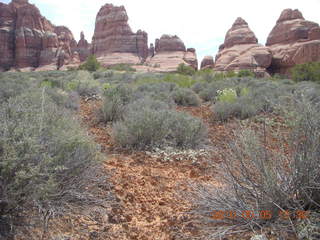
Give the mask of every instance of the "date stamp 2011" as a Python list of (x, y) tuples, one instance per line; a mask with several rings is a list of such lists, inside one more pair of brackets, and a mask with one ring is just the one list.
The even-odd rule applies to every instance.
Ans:
[(285, 210), (281, 210), (276, 213), (273, 212), (269, 210), (262, 210), (258, 211), (250, 210), (237, 211), (233, 210), (215, 210), (210, 213), (210, 217), (215, 220), (226, 220), (224, 219), (234, 220), (238, 218), (242, 218), (248, 220), (258, 219), (263, 220), (269, 220), (273, 218), (277, 217), (283, 220), (289, 220), (293, 218), (303, 220), (303, 219), (307, 219), (309, 217), (310, 213), (309, 211), (300, 210), (292, 211)]

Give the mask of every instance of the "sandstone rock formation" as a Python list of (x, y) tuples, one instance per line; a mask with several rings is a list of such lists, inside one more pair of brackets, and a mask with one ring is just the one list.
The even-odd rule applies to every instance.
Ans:
[(272, 64), (269, 70), (272, 73), (288, 74), (291, 67), (298, 64), (315, 61), (320, 61), (320, 28), (318, 24), (304, 19), (302, 14), (299, 10), (285, 9), (281, 14), (275, 26), (272, 30), (268, 37), (266, 45), (270, 48), (273, 54)]
[(56, 27), (49, 21), (41, 15), (37, 7), (29, 3), (28, 0), (14, 0), (9, 4), (0, 3), (0, 70), (9, 70), (10, 68), (14, 68), (22, 70), (31, 70), (35, 68), (42, 67), (47, 70), (56, 69), (61, 65), (69, 63), (73, 56), (72, 48), (76, 47), (76, 43), (71, 32), (68, 28), (61, 26)]
[(192, 48), (186, 49), (185, 45), (181, 39), (177, 36), (173, 36), (165, 34), (160, 39), (156, 39), (155, 46), (155, 53), (153, 57), (150, 56), (145, 63), (150, 67), (156, 68), (150, 71), (169, 72), (174, 72), (181, 63), (191, 66), (196, 69), (198, 68), (198, 63), (195, 49)]
[(262, 46), (264, 45), (259, 44), (257, 39), (254, 34), (250, 29), (246, 21), (241, 18), (237, 18), (231, 29), (227, 32), (224, 43), (220, 47), (219, 52), (216, 57), (215, 66), (215, 70), (219, 71), (223, 71), (247, 69), (251, 69), (256, 71), (263, 72), (270, 66), (271, 62), (272, 54), (269, 48)]
[(96, 18), (95, 29), (92, 44), (92, 53), (97, 56), (98, 60), (104, 65), (111, 65), (121, 63), (137, 64), (142, 62), (148, 57), (148, 37), (146, 32), (140, 30), (136, 33), (133, 33), (128, 23), (128, 16), (124, 7), (124, 6), (117, 7), (111, 4), (107, 4), (102, 6), (98, 13)]
[(153, 57), (155, 53), (155, 50), (154, 45), (155, 44), (151, 43), (149, 49), (148, 57)]
[(0, 71), (9, 70), (14, 63), (14, 49), (15, 43), (14, 45), (15, 39), (14, 31), (15, 23), (15, 19), (14, 12), (11, 6), (0, 2)]
[(201, 67), (199, 68), (204, 69), (213, 69), (214, 67), (214, 60), (212, 56), (205, 56), (202, 61), (201, 63)]
[(91, 47), (87, 40), (86, 40), (83, 32), (81, 32), (80, 37), (80, 39), (78, 43), (77, 44), (76, 50), (79, 54), (80, 59), (81, 61), (85, 61), (90, 54), (90, 49)]
[(158, 52), (163, 52), (182, 51), (186, 52), (186, 48), (184, 44), (181, 39), (177, 36), (175, 35), (173, 36), (165, 34), (159, 39), (156, 39), (155, 44), (155, 51)]

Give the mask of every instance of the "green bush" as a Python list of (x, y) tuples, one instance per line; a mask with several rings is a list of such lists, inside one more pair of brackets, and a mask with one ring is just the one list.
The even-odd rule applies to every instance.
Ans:
[(1, 105), (0, 110), (0, 186), (0, 200), (7, 203), (5, 209), (1, 209), (0, 216), (8, 214), (14, 214), (22, 210), (27, 206), (36, 206), (44, 209), (49, 208), (59, 207), (71, 200), (76, 201), (81, 193), (77, 192), (79, 189), (74, 183), (80, 184), (83, 172), (98, 160), (98, 149), (96, 146), (82, 129), (80, 125), (69, 112), (57, 106), (44, 91), (34, 90), (32, 94), (28, 93), (16, 97), (10, 98), (8, 102)]
[(107, 69), (118, 71), (132, 72), (136, 72), (136, 69), (131, 66), (133, 65), (127, 64), (115, 64), (117, 65), (112, 65), (107, 67)]
[(98, 70), (101, 66), (100, 64), (94, 55), (91, 55), (87, 58), (86, 62), (79, 66), (79, 70), (86, 70), (90, 72), (94, 72)]
[(252, 71), (248, 70), (244, 69), (246, 70), (240, 70), (237, 75), (239, 77), (255, 77), (255, 75)]
[(218, 98), (217, 96), (218, 101), (228, 103), (233, 103), (237, 101), (237, 94), (236, 90), (229, 88), (227, 89), (219, 90), (217, 91), (218, 95)]
[(299, 64), (294, 66), (291, 70), (292, 79), (298, 82), (301, 81), (311, 81), (320, 82), (320, 62), (309, 62), (311, 63)]
[(226, 71), (228, 72), (224, 73), (224, 77), (226, 78), (230, 78), (237, 77), (237, 73), (233, 72), (235, 71), (229, 70), (231, 71)]
[(178, 88), (180, 89), (176, 89), (172, 94), (172, 96), (174, 100), (177, 105), (186, 106), (198, 106), (201, 104), (201, 100), (200, 99), (192, 90), (183, 88)]
[(177, 73), (184, 75), (189, 75), (191, 76), (195, 74), (196, 72), (196, 70), (194, 68), (183, 63), (181, 63), (177, 68)]

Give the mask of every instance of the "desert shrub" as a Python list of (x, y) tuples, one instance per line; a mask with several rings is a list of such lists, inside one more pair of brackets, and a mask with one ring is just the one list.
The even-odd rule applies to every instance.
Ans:
[(190, 76), (181, 74), (173, 73), (167, 73), (165, 74), (155, 74), (149, 75), (151, 74), (145, 74), (141, 76), (138, 75), (136, 81), (135, 79), (134, 85), (137, 86), (148, 84), (160, 83), (163, 82), (176, 84), (177, 86), (185, 88), (189, 88), (197, 82), (197, 80)]
[(89, 96), (98, 94), (100, 91), (100, 84), (95, 80), (93, 78), (91, 74), (87, 72), (83, 71), (78, 71), (74, 77), (74, 78), (69, 81), (66, 85), (65, 89), (69, 91), (75, 91), (81, 96)]
[(162, 82), (164, 75), (167, 75), (163, 73), (140, 73), (136, 73), (135, 86), (139, 86), (142, 85), (158, 83)]
[(311, 81), (320, 82), (320, 62), (309, 62), (311, 63), (298, 64), (294, 66), (291, 70), (292, 79), (295, 81), (299, 82), (302, 81)]
[(240, 70), (237, 75), (239, 77), (255, 77), (255, 75), (252, 71), (248, 70)]
[(90, 72), (94, 72), (98, 70), (101, 66), (100, 64), (94, 55), (91, 55), (87, 58), (86, 62), (79, 66), (79, 70), (86, 70)]
[(278, 110), (287, 97), (292, 96), (292, 92), (288, 89), (282, 87), (276, 84), (270, 84), (261, 82), (260, 84), (254, 84), (250, 83), (254, 86), (249, 88), (243, 87), (236, 87), (237, 90), (231, 89), (226, 89), (222, 91), (218, 91), (219, 93), (217, 99), (218, 101), (213, 105), (212, 110), (214, 114), (214, 120), (223, 121), (227, 121), (228, 118), (233, 118), (244, 119), (252, 117), (262, 112), (273, 112)]
[(297, 84), (296, 85), (294, 88), (294, 94), (297, 99), (300, 99), (304, 98), (314, 104), (319, 104), (320, 102), (320, 87), (318, 84), (311, 82), (301, 82)]
[(218, 95), (218, 91), (221, 91), (228, 88), (236, 89), (239, 85), (239, 80), (234, 78), (230, 78), (228, 79), (220, 80), (216, 80), (212, 82), (207, 85), (204, 85), (207, 87), (202, 90), (199, 93), (200, 98), (204, 100), (205, 101), (214, 101), (217, 99)]
[(294, 81), (290, 79), (286, 79), (282, 78), (281, 80), (280, 78), (280, 84), (287, 85), (293, 85), (296, 83)]
[(277, 73), (273, 75), (272, 74), (271, 80), (283, 80), (287, 79), (287, 76), (282, 74)]
[(114, 84), (128, 84), (133, 83), (136, 79), (136, 75), (135, 73), (127, 72), (113, 72), (112, 76), (107, 77), (98, 80), (102, 83), (106, 83), (106, 82)]
[(183, 113), (179, 113), (174, 110), (170, 110), (169, 106), (161, 101), (157, 101), (148, 97), (146, 98), (140, 99), (128, 105), (121, 121), (116, 122), (113, 127), (113, 132), (116, 140), (119, 145), (126, 148), (142, 149), (158, 147), (166, 145), (170, 145), (174, 147), (185, 148), (197, 147), (206, 137), (206, 128), (200, 120)]
[(217, 89), (213, 87), (211, 87), (209, 86), (208, 88), (204, 89), (199, 92), (199, 96), (202, 100), (207, 101), (212, 101), (216, 98), (217, 94)]
[(197, 81), (191, 77), (187, 75), (177, 74), (167, 74), (163, 77), (162, 81), (171, 83), (175, 83), (176, 84), (180, 87), (184, 88), (188, 88), (192, 87), (192, 85)]
[(192, 90), (196, 93), (198, 94), (202, 91), (208, 88), (208, 83), (204, 82), (206, 83), (200, 82), (195, 83), (192, 87)]
[(258, 112), (259, 114), (259, 109), (257, 105), (252, 102), (251, 101), (251, 100), (247, 98), (242, 98), (244, 99), (239, 99), (235, 102), (217, 102), (212, 108), (214, 120), (217, 121), (224, 122), (231, 118), (246, 119), (256, 115)]
[(123, 121), (120, 121), (114, 124), (113, 131), (115, 139), (120, 146), (128, 148), (132, 148), (143, 149), (152, 146), (160, 146), (163, 142), (167, 134), (168, 128), (166, 119), (168, 114), (167, 110), (155, 110), (147, 107), (139, 106), (140, 107), (139, 111), (127, 111)]
[(167, 92), (171, 93), (172, 92), (176, 89), (177, 89), (177, 84), (169, 82), (159, 82), (155, 83), (149, 83), (140, 85), (137, 87), (137, 91), (146, 93), (151, 92), (157, 93), (162, 92)]
[(132, 72), (136, 72), (136, 69), (133, 68), (132, 65), (128, 64), (115, 64), (117, 65), (113, 65), (106, 68), (108, 69), (118, 71)]
[(191, 76), (195, 74), (196, 72), (194, 68), (183, 63), (181, 63), (177, 68), (177, 73), (184, 75), (189, 75)]
[(206, 139), (207, 133), (207, 129), (201, 120), (190, 115), (186, 113), (172, 112), (169, 119), (169, 127), (170, 131), (169, 135), (169, 139), (171, 139), (176, 147), (185, 148), (194, 148), (198, 146)]
[(197, 81), (202, 82), (210, 83), (211, 82), (215, 80), (215, 74), (213, 69), (204, 69), (197, 71), (195, 75), (193, 76), (195, 77)]
[(183, 88), (178, 88), (180, 89), (176, 89), (172, 94), (172, 96), (174, 100), (177, 105), (186, 106), (198, 106), (201, 104), (201, 100), (200, 99), (192, 90)]
[(116, 85), (118, 86), (112, 88), (108, 88), (104, 93), (104, 96), (102, 108), (100, 109), (98, 114), (101, 121), (106, 122), (119, 120), (122, 118), (125, 108), (126, 105), (131, 101), (132, 97), (132, 89), (125, 85)]
[(114, 72), (112, 71), (98, 71), (93, 73), (93, 78), (96, 79), (108, 79), (113, 77), (114, 76)]
[(98, 149), (88, 136), (81, 129), (80, 124), (76, 122), (69, 112), (57, 106), (46, 93), (44, 88), (41, 93), (40, 90), (14, 97), (10, 99), (7, 103), (3, 103), (0, 108), (0, 179), (1, 184), (0, 199), (2, 208), (0, 212), (0, 218), (4, 215), (15, 215), (19, 210), (20, 214), (25, 208), (34, 207), (38, 207), (42, 209), (49, 209), (54, 212), (54, 208), (60, 208), (70, 201), (77, 202), (82, 194), (77, 186), (84, 180), (81, 175), (84, 171), (98, 160)]
[(0, 103), (1, 103), (8, 100), (9, 98), (17, 96), (26, 91), (30, 88), (31, 83), (28, 84), (28, 83), (27, 79), (22, 78), (15, 78), (16, 75), (18, 77), (18, 74), (11, 74), (5, 75), (8, 73), (2, 73), (0, 79)]
[[(294, 227), (301, 221), (296, 215), (296, 211), (313, 211), (314, 215), (320, 208), (320, 184), (319, 158), (320, 144), (319, 140), (320, 134), (320, 116), (316, 106), (307, 101), (293, 101), (292, 110), (294, 114), (289, 116), (294, 122), (290, 136), (284, 135), (279, 129), (273, 131), (269, 129), (259, 132), (255, 132), (249, 129), (245, 129), (235, 132), (236, 139), (231, 142), (227, 151), (222, 152), (222, 164), (219, 170), (221, 182), (220, 186), (200, 185), (192, 184), (193, 193), (187, 194), (194, 204), (193, 214), (199, 216), (202, 222), (203, 232), (212, 238), (221, 237), (229, 231), (241, 228), (262, 228), (267, 225), (275, 231), (286, 231), (298, 233), (299, 229)], [(237, 217), (233, 219), (226, 217), (219, 221), (227, 223), (232, 223), (233, 227), (220, 229), (209, 224), (213, 221), (212, 216), (213, 211), (233, 211)], [(281, 211), (290, 211), (289, 219), (285, 222), (280, 218)], [(250, 211), (257, 217), (251, 218), (241, 217), (244, 211)], [(269, 218), (259, 218), (260, 211), (268, 211)], [(310, 226), (316, 226), (317, 222), (310, 217), (307, 221)], [(266, 135), (266, 130), (277, 142), (269, 141)]]
[(78, 93), (76, 92), (67, 92), (57, 88), (51, 89), (53, 88), (44, 88), (46, 89), (46, 93), (57, 106), (61, 106), (72, 110), (79, 110), (80, 104), (80, 97)]
[(135, 112), (139, 111), (139, 110), (141, 107), (149, 109), (158, 111), (163, 110), (168, 110), (170, 109), (170, 105), (163, 101), (155, 99), (149, 96), (146, 96), (139, 98), (126, 105), (126, 112), (132, 111)]
[(168, 82), (159, 82), (161, 83), (157, 83), (145, 84), (141, 85), (134, 91), (133, 95), (133, 99), (135, 100), (143, 98), (147, 96), (155, 100), (161, 101), (166, 103), (167, 104), (172, 108), (176, 106), (174, 101), (172, 97), (172, 93), (176, 88), (177, 90), (177, 85), (173, 83)]

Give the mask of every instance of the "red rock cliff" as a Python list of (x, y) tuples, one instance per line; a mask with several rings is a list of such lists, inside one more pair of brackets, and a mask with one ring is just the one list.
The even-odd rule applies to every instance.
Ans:
[[(115, 64), (122, 60), (125, 64), (126, 61), (141, 62), (147, 58), (148, 54), (148, 37), (146, 32), (140, 30), (136, 33), (133, 32), (128, 24), (128, 16), (124, 6), (117, 7), (111, 4), (107, 4), (102, 6), (98, 13), (96, 18), (95, 29), (92, 44), (92, 53), (102, 60), (105, 65), (110, 65)], [(137, 59), (133, 59), (136, 55)]]
[(0, 66), (1, 70), (8, 70), (11, 68), (15, 68), (19, 69), (28, 68), (32, 69), (48, 65), (52, 65), (48, 69), (56, 69), (62, 64), (69, 63), (73, 57), (73, 50), (75, 46), (75, 41), (71, 32), (68, 28), (60, 26), (56, 27), (44, 17), (40, 13), (39, 9), (34, 5), (29, 3), (28, 0), (14, 0), (9, 4), (0, 3)]

